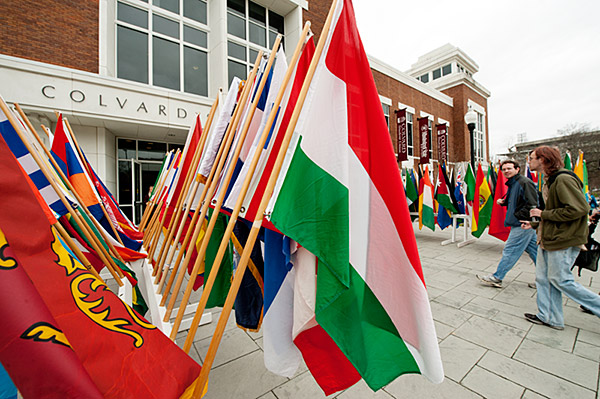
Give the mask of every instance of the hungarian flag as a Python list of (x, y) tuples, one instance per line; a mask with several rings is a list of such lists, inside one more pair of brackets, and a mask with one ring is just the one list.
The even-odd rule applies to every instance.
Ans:
[(476, 181), (475, 176), (471, 167), (471, 165), (469, 162), (465, 176), (464, 180), (467, 189), (466, 200), (471, 202), (474, 201), (476, 189)]
[(419, 198), (418, 190), (415, 184), (414, 173), (411, 169), (410, 173), (407, 169), (406, 172), (406, 189), (405, 189), (407, 200), (408, 206), (418, 202), (418, 196)]
[(502, 172), (498, 174), (496, 187), (492, 204), (491, 216), (488, 233), (489, 234), (503, 241), (506, 241), (510, 232), (510, 227), (505, 226), (504, 223), (506, 216), (506, 207), (498, 204), (497, 200), (505, 197), (508, 190), (506, 184), (506, 180)]
[(424, 225), (435, 231), (434, 201), (433, 194), (434, 189), (429, 176), (428, 166), (426, 164), (423, 176), (419, 182), (419, 205), (418, 209), (419, 215), (419, 229), (422, 229), (423, 225)]
[(569, 170), (572, 170), (571, 154), (568, 150), (565, 152), (564, 161), (564, 167)]
[(476, 237), (480, 237), (487, 226), (489, 225), (491, 216), (493, 199), (491, 195), (491, 191), (481, 167), (481, 164), (478, 165), (475, 194), (476, 192), (475, 199), (473, 206), (472, 231), (472, 235)]
[(457, 209), (455, 205), (455, 200), (453, 201), (447, 177), (440, 162), (438, 165), (438, 177), (436, 187), (436, 193), (435, 198), (438, 203), (442, 205), (445, 209), (449, 210), (454, 213), (456, 213)]
[(279, 189), (275, 192), (271, 220), (278, 229), (317, 257), (315, 317), (318, 324), (337, 346), (373, 390), (379, 389), (405, 373), (421, 373), (437, 383), (444, 379), (437, 340), (415, 239), (393, 147), (371, 71), (356, 26), (352, 3), (346, 0), (337, 3), (331, 29), (327, 34), (323, 55), (318, 61), (289, 151), (289, 162), (280, 175)]
[[(106, 398), (179, 398), (199, 374), (200, 366), (181, 350), (159, 330), (141, 317), (91, 274), (79, 262), (64, 246), (51, 226), (38, 199), (26, 182), (27, 178), (4, 141), (0, 138), (0, 226), (18, 262), (22, 265), (56, 322), (55, 328), (61, 331), (102, 396)], [(13, 306), (12, 302), (1, 301), (2, 306)]]

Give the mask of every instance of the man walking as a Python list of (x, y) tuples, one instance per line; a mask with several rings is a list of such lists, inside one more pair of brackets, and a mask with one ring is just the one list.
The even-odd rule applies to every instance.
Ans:
[(507, 207), (504, 225), (510, 228), (510, 232), (504, 248), (502, 256), (495, 273), (485, 276), (475, 275), (484, 283), (494, 287), (501, 288), (504, 277), (514, 266), (525, 250), (535, 264), (537, 254), (536, 233), (530, 229), (522, 229), (521, 220), (529, 220), (529, 210), (538, 207), (538, 196), (536, 188), (532, 181), (519, 173), (520, 167), (516, 160), (506, 160), (501, 163), (501, 171), (506, 179), (506, 184), (508, 188), (505, 198), (499, 199), (498, 204)]
[(545, 209), (530, 209), (530, 217), (540, 218), (540, 222), (523, 222), (523, 228), (537, 227), (540, 239), (540, 246), (538, 250), (536, 269), (537, 297), (538, 314), (524, 313), (525, 318), (532, 323), (545, 325), (560, 330), (564, 330), (564, 322), (562, 302), (562, 292), (600, 318), (600, 296), (585, 288), (574, 280), (571, 269), (580, 251), (581, 246), (587, 242), (588, 230), (587, 222), (589, 207), (582, 192), (583, 184), (574, 173), (564, 168), (558, 149), (541, 145), (530, 154), (530, 167), (546, 176), (544, 195)]

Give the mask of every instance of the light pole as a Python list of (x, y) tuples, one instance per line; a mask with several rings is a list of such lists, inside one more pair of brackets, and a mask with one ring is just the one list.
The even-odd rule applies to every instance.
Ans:
[(475, 172), (475, 156), (474, 135), (474, 131), (476, 126), (477, 118), (477, 113), (471, 109), (465, 114), (464, 119), (469, 131), (470, 135), (470, 152), (471, 164), (474, 174)]

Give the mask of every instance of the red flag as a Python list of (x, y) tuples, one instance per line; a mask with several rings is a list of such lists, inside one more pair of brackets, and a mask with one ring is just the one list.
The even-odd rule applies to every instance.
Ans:
[[(0, 225), (16, 257), (26, 271), (57, 324), (56, 328), (62, 331), (85, 369), (104, 398), (178, 398), (199, 374), (200, 366), (182, 351), (164, 334), (137, 314), (83, 267), (75, 257), (65, 248), (52, 228), (28, 185), (23, 183), (25, 177), (3, 139), (0, 140)], [(1, 306), (13, 306), (12, 302), (3, 301)]]
[(497, 179), (495, 192), (488, 234), (489, 234), (503, 241), (506, 241), (510, 232), (510, 227), (506, 227), (504, 223), (506, 215), (506, 207), (497, 204), (497, 200), (505, 197), (508, 189), (505, 183), (506, 180), (503, 173), (499, 173)]
[(68, 341), (29, 278), (0, 230), (0, 304), (0, 317), (2, 321), (2, 329), (0, 329), (0, 360), (24, 398), (102, 398), (102, 396), (70, 346)]

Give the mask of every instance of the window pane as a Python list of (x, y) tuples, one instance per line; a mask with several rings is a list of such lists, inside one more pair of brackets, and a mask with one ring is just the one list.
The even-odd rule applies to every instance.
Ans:
[(249, 61), (254, 65), (258, 56), (259, 52), (253, 49), (250, 49), (250, 57)]
[(185, 46), (184, 49), (184, 91), (190, 93), (207, 96), (208, 92), (207, 61), (207, 52), (202, 51)]
[(442, 75), (445, 76), (451, 73), (451, 64), (448, 64), (442, 67)]
[(266, 28), (260, 26), (255, 24), (256, 23), (250, 23), (249, 26), (249, 31), (250, 41), (263, 47), (266, 47)]
[(263, 7), (259, 5), (252, 2), (249, 2), (249, 14), (250, 20), (251, 20), (263, 25), (266, 25), (266, 9)]
[(132, 204), (132, 199), (133, 199), (131, 187), (132, 183), (131, 177), (131, 161), (118, 161), (119, 169), (119, 177), (118, 200), (121, 206), (125, 204)]
[(153, 0), (153, 4), (166, 10), (179, 14), (179, 0)]
[[(269, 48), (272, 48), (275, 42), (277, 35), (277, 33), (271, 30), (269, 30)], [(282, 42), (283, 44), (283, 39)]]
[(229, 84), (230, 86), (233, 79), (236, 76), (241, 79), (245, 79), (247, 75), (247, 70), (246, 65), (241, 63), (230, 60), (228, 60), (228, 68)]
[(441, 69), (437, 68), (439, 69), (434, 70), (433, 73), (433, 80), (437, 79), (441, 77)]
[(207, 33), (203, 31), (195, 29), (191, 27), (184, 25), (184, 40), (189, 43), (197, 45), (202, 47), (207, 48)]
[(205, 1), (199, 0), (184, 0), (183, 7), (183, 14), (184, 16), (202, 23), (207, 24), (207, 5)]
[(117, 143), (118, 153), (118, 159), (136, 159), (136, 141), (129, 139), (118, 139)]
[(167, 35), (174, 38), (179, 38), (179, 23), (160, 16), (153, 14), (153, 31)]
[(228, 41), (228, 55), (235, 58), (245, 61), (246, 61), (246, 47), (237, 44), (230, 41)]
[(279, 33), (284, 34), (284, 17), (271, 11), (269, 11), (269, 27), (276, 30)]
[(117, 26), (117, 77), (143, 83), (148, 83), (148, 43), (147, 34), (140, 32), (121, 26)]
[(427, 83), (429, 80), (429, 75), (427, 74), (425, 74), (421, 76), (420, 79), (423, 83)]
[(118, 20), (125, 22), (144, 28), (148, 28), (148, 15), (146, 11), (119, 2), (117, 8)]
[(153, 37), (153, 84), (157, 86), (163, 87), (176, 90), (180, 90), (180, 69), (179, 44), (157, 37)]
[(245, 0), (228, 0), (227, 3), (227, 8), (236, 11), (242, 14), (243, 15), (245, 15)]
[(166, 150), (166, 143), (162, 143), (143, 141), (141, 139), (138, 143), (138, 160), (151, 160), (162, 161), (165, 156)]
[(228, 13), (227, 17), (228, 19), (228, 33), (246, 40), (245, 19), (231, 13)]

